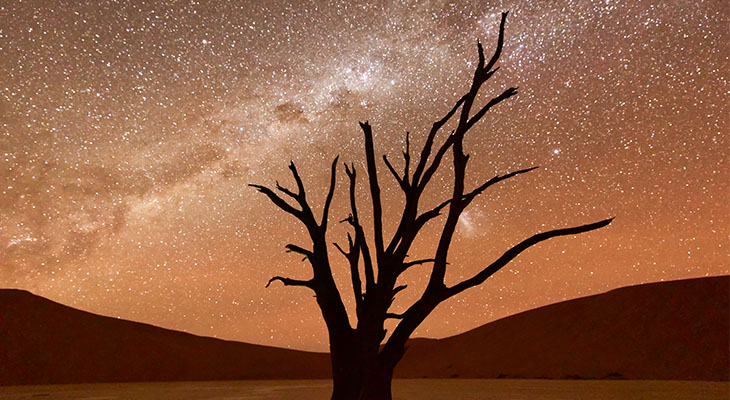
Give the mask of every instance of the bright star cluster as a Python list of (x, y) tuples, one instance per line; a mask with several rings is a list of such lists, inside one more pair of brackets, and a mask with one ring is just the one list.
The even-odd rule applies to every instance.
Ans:
[[(447, 283), (471, 276), (518, 241), (539, 231), (617, 217), (610, 227), (575, 237), (553, 239), (528, 251), (481, 286), (441, 305), (416, 333), (434, 338), (455, 334), (526, 309), (633, 284), (728, 273), (729, 245), (728, 103), (730, 60), (730, 11), (726, 1), (505, 0), (501, 1), (322, 1), (291, 2), (10, 0), (0, 4), (0, 283), (0, 287), (22, 288), (77, 308), (204, 335), (293, 348), (326, 350), (327, 334), (311, 292), (303, 288), (263, 287), (272, 275), (309, 278), (308, 263), (282, 249), (287, 242), (307, 246), (305, 229), (246, 184), (294, 185), (286, 165), (293, 159), (303, 176), (311, 203), (320, 211), (333, 157), (356, 164), (363, 173), (363, 140), (357, 122), (368, 120), (375, 131), (376, 150), (400, 166), (406, 131), (417, 149), (431, 124), (442, 117), (468, 88), (477, 59), (476, 42), (480, 39), (489, 54), (495, 46), (500, 12), (509, 10), (504, 50), (497, 74), (484, 86), (483, 102), (510, 86), (519, 86), (519, 95), (497, 106), (469, 134), (464, 145), (471, 156), (466, 184), (474, 186), (498, 174), (537, 165), (542, 168), (489, 189), (462, 217), (450, 254)], [(392, 235), (403, 196), (383, 164), (379, 164), (386, 208), (386, 237)], [(393, 307), (399, 312), (419, 295), (428, 278), (428, 265), (403, 277), (410, 285)], [(445, 200), (450, 190), (449, 159), (432, 183), (423, 207)], [(341, 168), (331, 219), (337, 222), (348, 215), (345, 172)], [(431, 256), (440, 225), (438, 221), (427, 227), (410, 256)], [(352, 306), (347, 267), (332, 247), (336, 278), (348, 305)], [(333, 242), (345, 239), (346, 227), (333, 222), (328, 238)], [(365, 186), (360, 185), (360, 205), (369, 202)]]

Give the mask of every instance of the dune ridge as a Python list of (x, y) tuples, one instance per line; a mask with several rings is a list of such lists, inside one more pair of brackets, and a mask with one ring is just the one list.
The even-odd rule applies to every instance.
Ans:
[[(541, 307), (498, 320), (456, 336), (443, 339), (412, 339), (405, 356), (396, 369), (396, 378), (539, 378), (562, 379), (643, 379), (720, 381), (729, 379), (729, 354), (730, 276), (721, 276), (637, 285)], [(203, 337), (135, 322), (101, 316), (68, 307), (22, 290), (0, 288), (0, 385), (110, 382), (329, 378), (329, 354), (290, 350)]]

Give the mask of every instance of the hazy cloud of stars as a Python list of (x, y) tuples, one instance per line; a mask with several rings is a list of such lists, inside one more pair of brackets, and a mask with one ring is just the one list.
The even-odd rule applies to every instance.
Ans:
[[(492, 111), (466, 141), (470, 155), (469, 185), (518, 168), (539, 164), (542, 168), (492, 190), (467, 210), (458, 229), (448, 279), (468, 277), (516, 241), (540, 230), (617, 216), (610, 228), (574, 238), (556, 239), (530, 251), (483, 285), (441, 306), (417, 333), (427, 336), (448, 336), (528, 308), (632, 284), (728, 273), (728, 90), (730, 13), (726, 1), (489, 1), (326, 2), (70, 1), (11, 0), (0, 5), (0, 283), (0, 287), (18, 287), (87, 310), (218, 337), (297, 348), (325, 349), (326, 335), (317, 307), (307, 290), (264, 286), (270, 275), (307, 276), (306, 264), (283, 252), (283, 244), (305, 240), (302, 228), (245, 185), (291, 183), (285, 166), (293, 159), (303, 173), (314, 204), (322, 204), (329, 164), (335, 155), (354, 163), (362, 162), (362, 139), (356, 122), (370, 120), (376, 134), (377, 151), (398, 158), (408, 129), (415, 144), (421, 144), (425, 130), (467, 90), (476, 60), (476, 40), (492, 49), (500, 11), (510, 10), (501, 67), (484, 96), (495, 95), (508, 85), (519, 86), (520, 94)], [(396, 308), (414, 300), (428, 275), (425, 267), (406, 276), (413, 283)], [(395, 218), (401, 198), (393, 181), (385, 185), (386, 215)], [(449, 194), (449, 173), (444, 170), (426, 201), (435, 203)], [(332, 219), (345, 217), (345, 181), (340, 178)], [(427, 255), (438, 226), (431, 226), (414, 250)], [(344, 227), (334, 226), (329, 237), (332, 242), (344, 238)], [(335, 277), (345, 285), (348, 273), (343, 264)]]

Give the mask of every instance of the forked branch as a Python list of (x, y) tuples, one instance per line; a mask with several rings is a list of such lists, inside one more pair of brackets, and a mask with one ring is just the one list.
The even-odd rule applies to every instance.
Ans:
[(280, 208), (284, 211), (296, 217), (301, 220), (303, 217), (303, 212), (295, 208), (288, 203), (280, 197), (269, 188), (262, 185), (252, 184), (247, 185), (256, 189), (260, 192), (266, 195), (276, 206)]
[(433, 143), (438, 132), (452, 117), (465, 101), (467, 94), (465, 94), (458, 100), (454, 106), (441, 120), (434, 122), (422, 150), (420, 158), (413, 176), (413, 186), (423, 187), (429, 181), (426, 179), (421, 183), (421, 175), (425, 169), (432, 150)]
[(351, 280), (354, 295), (356, 302), (356, 312), (359, 317), (361, 311), (363, 298), (362, 288), (362, 284), (359, 271), (359, 260), (360, 250), (356, 245), (349, 232), (347, 235), (348, 241), (348, 250), (344, 250), (337, 242), (333, 243), (337, 249), (347, 260), (350, 268)]
[(356, 250), (360, 251), (363, 257), (364, 271), (366, 282), (366, 292), (371, 290), (375, 285), (373, 264), (368, 244), (361, 224), (359, 220), (358, 211), (356, 201), (356, 170), (354, 165), (349, 166), (345, 163), (345, 169), (350, 182), (350, 200), (351, 214), (345, 221), (349, 222), (353, 227), (355, 231), (354, 245)]
[(403, 191), (407, 193), (409, 188), (407, 180), (407, 175), (401, 177), (390, 162), (387, 157), (387, 155), (383, 155), (383, 159), (388, 169), (394, 177)]
[(289, 167), (295, 180), (297, 184), (298, 190), (297, 197), (298, 201), (302, 202), (306, 202), (306, 194), (303, 183), (299, 175), (295, 165), (293, 161), (291, 161)]
[[(468, 193), (464, 194), (461, 199), (464, 201), (464, 206), (468, 205), (473, 199), (482, 193), (491, 186), (502, 181), (518, 175), (532, 171), (540, 167), (536, 166), (529, 168), (511, 172), (502, 176), (498, 175)], [(415, 229), (420, 229), (430, 220), (440, 215), (440, 212), (454, 200), (452, 198), (444, 201), (435, 207), (425, 212), (418, 217), (415, 222)]]

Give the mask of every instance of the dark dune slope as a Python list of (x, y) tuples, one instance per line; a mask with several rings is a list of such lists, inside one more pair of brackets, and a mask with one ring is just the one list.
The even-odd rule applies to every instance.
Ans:
[[(594, 378), (728, 380), (729, 308), (728, 304), (730, 279), (725, 276), (633, 286), (543, 307), (499, 320), (460, 335), (440, 340), (414, 339), (396, 372), (397, 377), (453, 377), (486, 378), (509, 377), (538, 378)], [(70, 308), (24, 291), (0, 289), (0, 385), (93, 382), (325, 378), (330, 376), (329, 355), (281, 349), (202, 337), (143, 324), (101, 316)]]
[(202, 337), (140, 323), (100, 316), (71, 308), (21, 290), (0, 289), (0, 384), (144, 381), (214, 380), (324, 378), (330, 376), (329, 354), (303, 352)]
[(559, 303), (521, 313), (491, 323), (459, 335), (439, 340), (415, 339), (396, 373), (403, 377), (447, 377), (490, 378), (505, 377), (662, 379), (667, 380), (729, 380), (729, 307), (730, 277), (723, 276), (639, 285), (617, 289), (606, 293)]

